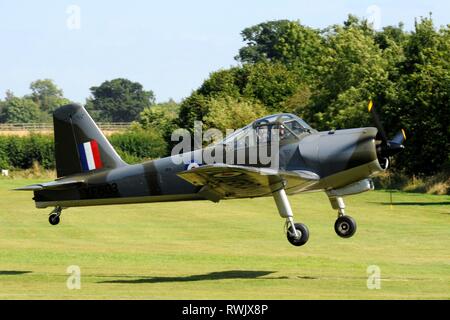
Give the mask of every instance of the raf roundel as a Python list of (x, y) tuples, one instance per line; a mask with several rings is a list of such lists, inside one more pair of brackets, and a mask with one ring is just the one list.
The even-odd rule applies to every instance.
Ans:
[(187, 167), (186, 171), (187, 170), (189, 170), (194, 169), (200, 167), (200, 166), (199, 164), (195, 162), (191, 162)]
[(96, 140), (92, 140), (78, 145), (80, 160), (83, 171), (89, 171), (99, 169), (103, 167), (102, 161), (101, 161), (99, 149), (98, 144)]

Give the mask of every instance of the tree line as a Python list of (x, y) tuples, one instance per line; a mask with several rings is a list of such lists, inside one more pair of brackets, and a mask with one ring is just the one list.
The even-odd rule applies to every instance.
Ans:
[[(120, 78), (109, 81), (105, 81), (99, 86), (90, 87), (91, 97), (86, 99), (85, 106), (88, 109), (95, 120), (103, 122), (130, 122), (139, 119), (139, 115), (144, 109), (154, 105), (156, 100), (152, 91), (146, 91), (140, 83), (131, 81), (127, 79)], [(55, 109), (71, 102), (70, 100), (64, 97), (63, 92), (51, 79), (40, 79), (30, 83), (30, 89), (31, 93), (20, 97), (15, 96), (13, 92), (8, 89), (5, 99), (0, 101), (0, 123), (27, 123), (52, 122), (52, 114)]]
[[(374, 125), (367, 111), (367, 101), (373, 100), (383, 120), (388, 136), (392, 137), (402, 127), (407, 133), (406, 150), (396, 157), (397, 167), (409, 175), (432, 174), (447, 168), (450, 164), (450, 26), (436, 28), (431, 16), (416, 20), (413, 31), (404, 31), (404, 25), (388, 26), (377, 32), (367, 20), (350, 15), (344, 23), (321, 29), (316, 29), (303, 25), (298, 21), (280, 20), (264, 22), (243, 30), (241, 34), (245, 44), (235, 56), (238, 65), (212, 72), (202, 85), (179, 103), (172, 101), (157, 104), (152, 90), (144, 90), (141, 84), (125, 79), (115, 79), (91, 88), (91, 97), (86, 100), (85, 106), (97, 121), (136, 121), (138, 130), (150, 130), (164, 140), (170, 140), (170, 133), (177, 127), (192, 129), (194, 120), (202, 121), (205, 128), (214, 127), (222, 130), (241, 127), (258, 117), (277, 112), (289, 112), (297, 114), (318, 130), (339, 129)], [(8, 92), (4, 101), (0, 101), (0, 120), (12, 122), (42, 121), (48, 118), (54, 108), (66, 102), (61, 90), (49, 80), (38, 80), (30, 85), (32, 94), (19, 98)]]

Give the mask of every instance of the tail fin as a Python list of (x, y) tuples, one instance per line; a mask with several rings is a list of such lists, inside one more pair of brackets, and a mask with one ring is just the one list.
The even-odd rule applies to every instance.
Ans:
[(126, 164), (116, 152), (87, 112), (82, 106), (75, 104), (69, 104), (56, 109), (53, 114), (55, 146), (55, 153), (57, 176), (59, 177), (86, 172), (103, 168), (111, 169), (126, 165)]

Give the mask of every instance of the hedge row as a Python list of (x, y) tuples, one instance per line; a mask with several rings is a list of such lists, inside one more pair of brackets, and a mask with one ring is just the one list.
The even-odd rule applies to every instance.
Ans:
[(148, 130), (138, 128), (136, 129), (130, 130), (125, 133), (120, 133), (112, 134), (109, 138), (109, 140), (124, 161), (130, 164), (140, 162), (147, 159), (153, 159), (162, 157), (167, 155), (168, 151), (168, 144), (162, 137), (160, 133)]
[[(0, 136), (0, 169), (26, 169), (31, 168), (34, 162), (38, 162), (45, 169), (55, 169), (54, 152), (54, 141), (53, 136), (49, 135), (33, 134), (26, 136)], [(124, 160), (129, 163), (136, 163), (148, 159), (158, 158), (166, 155), (167, 151), (167, 144), (158, 134), (142, 130), (135, 130), (124, 133), (110, 135), (109, 139), (111, 143)]]
[(37, 161), (42, 166), (47, 169), (54, 168), (54, 146), (52, 137), (44, 135), (32, 135), (28, 136), (0, 136), (0, 168), (4, 169), (17, 168), (21, 168), (26, 169), (32, 166), (33, 162)]

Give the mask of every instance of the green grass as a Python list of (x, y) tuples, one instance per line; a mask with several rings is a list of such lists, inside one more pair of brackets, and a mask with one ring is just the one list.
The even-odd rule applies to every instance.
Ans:
[[(51, 209), (40, 210), (34, 207), (31, 193), (8, 191), (14, 187), (33, 183), (37, 181), (2, 179), (0, 185), (0, 299), (294, 299), (450, 299), (450, 197), (416, 194), (394, 193), (394, 207), (387, 204), (390, 195), (382, 190), (346, 198), (347, 212), (358, 221), (358, 231), (352, 239), (341, 239), (334, 234), (333, 226), (336, 216), (324, 194), (304, 194), (290, 197), (296, 220), (306, 224), (310, 231), (310, 241), (303, 247), (293, 247), (287, 242), (283, 230), (283, 223), (271, 198), (226, 201), (216, 204), (207, 201), (77, 208), (64, 210), (60, 226), (50, 226), (46, 218)], [(81, 267), (81, 290), (67, 290), (67, 268), (70, 264)], [(381, 289), (369, 290), (366, 285), (368, 265), (378, 265), (381, 269)]]

